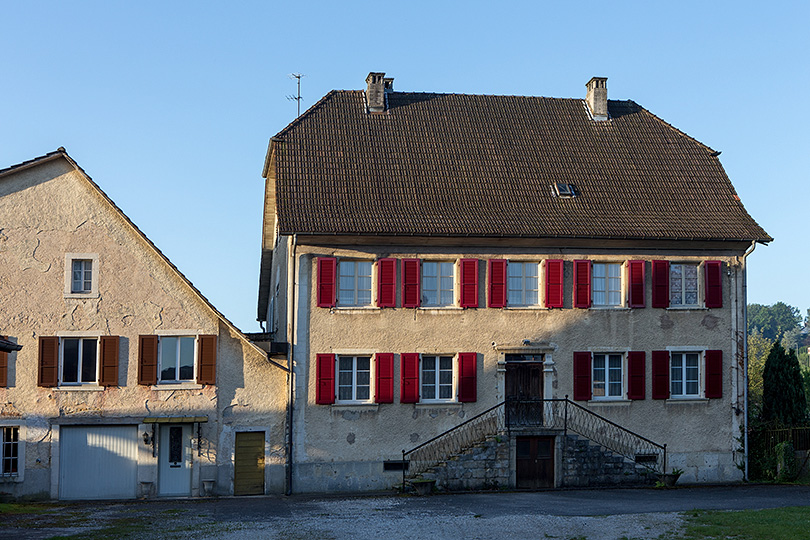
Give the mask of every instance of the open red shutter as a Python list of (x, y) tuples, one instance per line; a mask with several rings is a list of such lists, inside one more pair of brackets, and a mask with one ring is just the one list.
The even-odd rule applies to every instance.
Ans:
[(585, 401), (590, 400), (592, 396), (591, 373), (591, 362), (592, 358), (590, 352), (574, 352), (573, 359), (574, 383), (574, 400), (581, 401)]
[(641, 400), (645, 399), (646, 389), (646, 374), (645, 351), (632, 351), (628, 353), (628, 399), (637, 400)]
[(393, 403), (394, 381), (394, 353), (375, 353), (375, 360), (376, 381), (375, 388), (375, 403)]
[(141, 335), (139, 338), (139, 347), (138, 380), (138, 384), (143, 385), (153, 385), (157, 384), (157, 366), (158, 344), (158, 336), (154, 335)]
[(467, 308), (478, 308), (478, 259), (460, 259), (460, 266), (461, 281), (460, 290), (460, 307)]
[(704, 268), (706, 289), (705, 298), (705, 306), (708, 308), (722, 308), (722, 263), (719, 261), (705, 261)]
[(333, 404), (335, 400), (335, 354), (316, 354), (316, 404)]
[(722, 364), (723, 350), (707, 350), (705, 354), (706, 387), (705, 392), (705, 398), (722, 398), (722, 389), (723, 369)]
[(667, 351), (652, 351), (652, 399), (668, 399), (670, 396), (670, 383), (669, 379), (670, 359), (670, 353)]
[(100, 336), (100, 369), (99, 384), (103, 386), (118, 386), (119, 337), (117, 336)]
[(562, 308), (564, 299), (564, 260), (545, 260), (546, 278), (546, 307), (551, 308)]
[(645, 308), (645, 261), (634, 260), (628, 262), (628, 273), (629, 291), (628, 306), (632, 308)]
[(574, 306), (577, 308), (589, 308), (591, 304), (591, 262), (587, 260), (574, 260)]
[(669, 308), (669, 261), (657, 261), (652, 261), (652, 308)]
[[(4, 351), (0, 351), (0, 387), (8, 387), (8, 353)], [(7, 339), (3, 336), (0, 336), (1, 339)]]
[(402, 259), (402, 303), (404, 308), (416, 308), (420, 306), (421, 295), (420, 286), (420, 259)]
[(506, 306), (506, 273), (507, 261), (503, 259), (490, 259), (488, 262), (489, 295), (488, 302), (488, 306), (492, 308), (502, 308)]
[(382, 308), (387, 307), (396, 307), (396, 286), (397, 260), (389, 258), (377, 260), (378, 276), (378, 284), (377, 305)]
[(217, 335), (199, 335), (198, 370), (198, 384), (203, 384), (212, 385), (216, 384)]
[(401, 378), (400, 403), (415, 403), (419, 401), (419, 353), (401, 353)]
[(459, 383), (458, 398), (459, 402), (475, 402), (477, 398), (477, 353), (459, 353)]
[(59, 341), (58, 337), (52, 337), (40, 336), (39, 341), (38, 383), (39, 387), (55, 387), (58, 383), (58, 367)]
[(329, 257), (319, 257), (317, 260), (317, 307), (334, 307), (336, 303), (337, 258)]

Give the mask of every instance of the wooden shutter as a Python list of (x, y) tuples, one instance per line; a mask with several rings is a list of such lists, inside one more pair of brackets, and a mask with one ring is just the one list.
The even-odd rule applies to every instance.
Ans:
[(564, 299), (564, 260), (545, 260), (546, 280), (546, 307), (551, 308), (562, 308)]
[(139, 347), (138, 380), (138, 384), (143, 385), (153, 385), (157, 384), (157, 367), (158, 345), (158, 336), (154, 335), (141, 335), (139, 338)]
[(632, 351), (628, 353), (628, 399), (637, 400), (641, 400), (645, 399), (646, 389), (646, 372), (645, 351)]
[(459, 402), (475, 402), (477, 398), (477, 353), (459, 353), (459, 383), (458, 398)]
[(38, 386), (43, 387), (56, 387), (58, 384), (58, 369), (59, 341), (59, 337), (51, 337), (41, 336), (39, 339), (38, 380)]
[(670, 396), (670, 382), (669, 378), (670, 360), (670, 353), (667, 351), (652, 351), (652, 399), (668, 399)]
[(317, 307), (334, 307), (336, 304), (337, 258), (329, 257), (319, 257), (317, 260)]
[(416, 308), (420, 306), (421, 295), (420, 286), (420, 259), (402, 259), (402, 303), (404, 308)]
[(376, 374), (375, 395), (375, 403), (393, 403), (394, 399), (394, 357), (393, 353), (376, 353), (375, 358), (375, 370)]
[(587, 260), (574, 260), (574, 306), (577, 308), (589, 308), (591, 304), (591, 262)]
[(492, 308), (502, 308), (506, 306), (506, 277), (507, 261), (503, 259), (490, 259), (488, 262), (488, 282), (489, 286), (488, 297), (488, 306)]
[(652, 263), (652, 308), (669, 308), (669, 261), (654, 261)]
[(632, 308), (645, 308), (645, 261), (634, 260), (628, 262), (628, 306)]
[(419, 401), (419, 359), (420, 357), (418, 353), (401, 353), (401, 378), (400, 403), (415, 403)]
[(392, 258), (386, 258), (377, 260), (378, 278), (378, 284), (377, 305), (382, 308), (389, 307), (396, 307), (396, 288), (397, 266), (397, 260)]
[(478, 308), (478, 300), (478, 259), (461, 259), (459, 263), (460, 265), (460, 307), (467, 308)]
[(335, 366), (336, 358), (334, 354), (316, 354), (316, 404), (333, 404), (335, 401)]
[(590, 400), (592, 396), (591, 373), (592, 358), (590, 352), (574, 352), (573, 359), (574, 383), (574, 400), (583, 401)]
[[(0, 387), (8, 387), (8, 353), (4, 351), (0, 351)], [(8, 339), (4, 336), (0, 336), (0, 339)]]
[(200, 335), (198, 339), (198, 371), (197, 384), (213, 385), (216, 384), (217, 335)]
[(722, 265), (721, 261), (706, 261), (704, 265), (705, 281), (706, 288), (705, 297), (705, 306), (708, 308), (722, 308)]
[(118, 336), (100, 336), (100, 369), (99, 384), (103, 386), (118, 386), (119, 382), (118, 378), (119, 374), (118, 365), (119, 367), (119, 344), (120, 340)]
[(723, 369), (722, 362), (723, 350), (707, 350), (705, 354), (705, 365), (706, 379), (705, 398), (722, 398)]

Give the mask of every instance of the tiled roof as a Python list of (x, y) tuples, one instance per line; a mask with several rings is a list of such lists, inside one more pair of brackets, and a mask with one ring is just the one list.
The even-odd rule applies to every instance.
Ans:
[[(746, 240), (771, 241), (766, 232), (746, 213), (714, 151), (671, 126), (631, 101), (609, 101), (610, 121), (592, 121), (582, 99), (393, 92), (387, 95), (388, 111), (378, 114), (366, 113), (364, 91), (332, 91), (274, 138), (277, 208), (280, 232), (305, 234), (512, 237), (564, 237)], [(578, 196), (566, 199), (552, 196), (553, 183), (574, 184)]]

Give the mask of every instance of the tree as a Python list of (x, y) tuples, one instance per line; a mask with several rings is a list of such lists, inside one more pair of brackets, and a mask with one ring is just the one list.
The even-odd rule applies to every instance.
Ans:
[(802, 378), (797, 357), (793, 350), (786, 351), (778, 340), (771, 348), (766, 361), (763, 373), (763, 391), (761, 419), (765, 422), (784, 427), (790, 427), (804, 424), (806, 419), (806, 400)]
[(748, 396), (749, 402), (749, 418), (759, 417), (762, 409), (763, 385), (763, 373), (765, 365), (769, 352), (773, 345), (772, 341), (765, 338), (757, 331), (748, 336), (748, 378), (749, 392)]
[(772, 306), (768, 306), (757, 304), (748, 304), (748, 333), (750, 334), (757, 330), (761, 333), (764, 338), (774, 341), (781, 338), (788, 331), (798, 328), (802, 322), (802, 318), (799, 309), (781, 302), (778, 302)]

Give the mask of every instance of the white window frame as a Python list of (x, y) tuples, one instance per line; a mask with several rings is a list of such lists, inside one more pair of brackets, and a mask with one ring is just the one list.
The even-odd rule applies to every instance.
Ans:
[[(16, 482), (20, 482), (24, 479), (25, 459), (25, 451), (24, 426), (13, 424), (0, 424), (0, 482), (7, 481)], [(12, 444), (16, 450), (15, 462), (16, 460), (16, 472), (6, 472), (6, 453)], [(16, 441), (6, 441), (6, 430), (16, 430)]]
[[(68, 298), (98, 298), (99, 257), (97, 253), (65, 253), (64, 297)], [(91, 267), (91, 289), (88, 291), (83, 290), (74, 293), (73, 286), (73, 261), (90, 261)]]
[[(371, 306), (373, 301), (374, 277), (374, 265), (372, 260), (339, 259), (337, 265), (337, 307), (364, 307)], [(369, 264), (369, 273), (360, 275), (358, 271), (361, 263)], [(343, 277), (351, 278), (352, 282), (352, 288), (342, 288)], [(360, 278), (368, 277), (368, 288), (361, 288), (360, 283)], [(367, 301), (361, 301), (360, 296), (363, 291), (367, 291), (368, 297)], [(345, 290), (351, 293), (351, 299), (343, 299), (342, 294)], [(341, 273), (350, 266), (354, 269), (351, 274), (343, 274)]]
[[(421, 403), (453, 403), (457, 402), (458, 354), (435, 353), (437, 354), (421, 354), (419, 368), (419, 394)], [(448, 385), (440, 383), (441, 372), (446, 370), (438, 369), (441, 358), (450, 358), (451, 366), (451, 373), (450, 396), (445, 398), (439, 397), (440, 387)], [(425, 398), (424, 388), (427, 382), (425, 378), (426, 374), (425, 363), (425, 358), (435, 358), (436, 363), (433, 365), (437, 367), (433, 370), (433, 380), (431, 382), (434, 389), (434, 398)]]
[[(158, 346), (157, 365), (158, 385), (180, 385), (195, 384), (197, 379), (197, 368), (199, 340), (197, 334), (174, 333), (158, 334)], [(175, 350), (175, 379), (163, 379), (163, 340), (169, 338), (177, 338)], [(193, 339), (193, 358), (191, 379), (181, 379), (177, 378), (180, 372), (180, 354), (182, 339)]]
[[(599, 350), (592, 353), (591, 380), (591, 385), (592, 399), (599, 401), (609, 401), (622, 400), (626, 399), (627, 385), (627, 355), (626, 351), (611, 351)], [(618, 394), (610, 394), (610, 388), (611, 381), (609, 379), (611, 368), (609, 364), (611, 356), (618, 356), (620, 360), (620, 381), (620, 389)], [(596, 382), (596, 356), (603, 356), (605, 359), (605, 366), (601, 369), (605, 372), (604, 389), (604, 395), (597, 395)]]
[[(370, 404), (374, 402), (375, 364), (372, 353), (345, 353), (343, 354), (335, 353), (335, 404)], [(368, 359), (369, 364), (368, 373), (368, 398), (364, 399), (358, 398), (358, 386), (367, 386), (365, 385), (358, 385), (358, 358)], [(348, 387), (348, 385), (341, 385), (341, 359), (350, 359), (352, 360), (351, 379), (351, 398), (345, 398), (341, 399), (340, 392), (341, 387)]]
[[(704, 386), (703, 382), (704, 372), (703, 366), (705, 361), (705, 350), (693, 348), (684, 349), (670, 350), (669, 367), (669, 391), (671, 399), (698, 399), (704, 397)], [(680, 355), (682, 364), (679, 370), (682, 377), (681, 382), (682, 389), (681, 393), (677, 393), (673, 392), (674, 378), (673, 376), (675, 355)], [(687, 368), (685, 360), (687, 354), (694, 354), (697, 358), (697, 379), (686, 379), (686, 372)], [(686, 393), (686, 385), (690, 380), (696, 383), (697, 389), (695, 393)]]
[[(100, 358), (101, 350), (100, 337), (97, 335), (64, 335), (58, 337), (59, 341), (59, 365), (58, 370), (60, 387), (77, 387), (98, 386), (98, 382), (100, 374)], [(77, 375), (78, 381), (64, 382), (65, 344), (67, 339), (72, 339), (79, 340), (77, 371)], [(95, 377), (93, 381), (81, 381), (81, 377), (83, 358), (84, 341), (95, 341), (96, 345), (95, 362)]]
[[(541, 266), (539, 262), (533, 261), (517, 261), (507, 260), (506, 285), (506, 303), (507, 307), (532, 307), (539, 306), (541, 301)], [(510, 291), (519, 291), (521, 302), (510, 302)], [(510, 287), (510, 278), (520, 279), (520, 289)], [(526, 299), (528, 291), (534, 291), (536, 295), (536, 301), (529, 303)], [(510, 268), (514, 269), (518, 267), (521, 269), (519, 276), (510, 276)], [(536, 273), (535, 276), (526, 276), (526, 269), (534, 267)], [(535, 281), (535, 289), (527, 288), (527, 284), (533, 277)]]
[[(625, 263), (609, 261), (592, 261), (591, 274), (591, 296), (592, 306), (597, 307), (617, 308), (624, 307), (625, 293), (625, 284), (624, 279), (625, 273)], [(597, 267), (604, 268), (605, 276), (597, 276)], [(616, 268), (619, 274), (615, 276), (609, 276), (609, 269)], [(604, 294), (604, 301), (600, 302), (597, 301), (597, 292)], [(603, 280), (604, 287), (597, 289), (597, 280)], [(610, 293), (615, 293), (615, 298), (618, 302), (610, 302)], [(611, 281), (615, 282), (618, 281), (618, 288), (611, 288)]]
[[(456, 269), (457, 265), (455, 261), (437, 260), (424, 260), (421, 262), (420, 275), (420, 284), (421, 306), (430, 308), (451, 307), (456, 305), (456, 277), (457, 273)], [(429, 289), (425, 287), (426, 279), (425, 270), (428, 265), (436, 265), (436, 289)], [(431, 303), (426, 295), (426, 291), (435, 291), (436, 297), (436, 303)], [(442, 301), (442, 291), (451, 293), (449, 301)], [(449, 279), (451, 284), (450, 288), (442, 287), (442, 279)], [(443, 268), (451, 268), (449, 276), (441, 273)]]
[[(695, 308), (702, 307), (702, 282), (701, 278), (703, 269), (703, 264), (698, 262), (670, 262), (668, 280), (669, 297), (668, 301), (671, 308)], [(682, 270), (681, 277), (681, 292), (680, 303), (673, 302), (673, 266), (688, 267), (694, 267), (696, 271), (696, 285), (695, 289), (696, 299), (694, 303), (685, 304), (686, 286), (686, 281), (685, 274)]]

